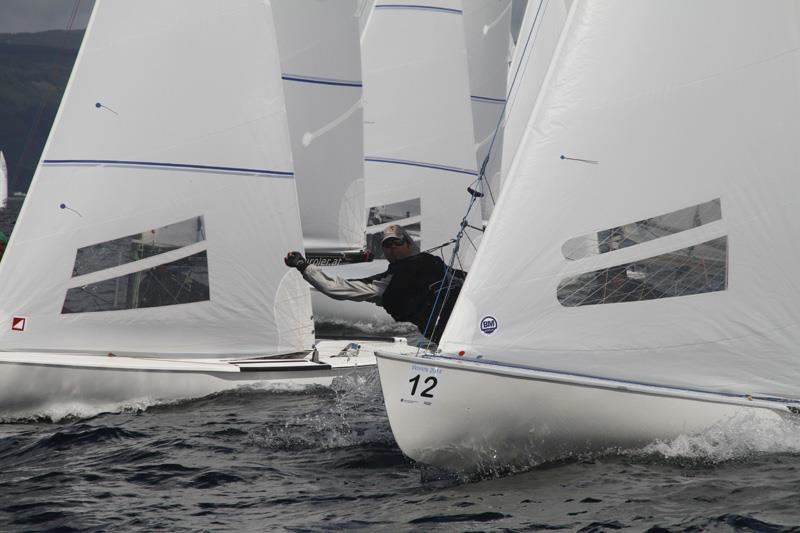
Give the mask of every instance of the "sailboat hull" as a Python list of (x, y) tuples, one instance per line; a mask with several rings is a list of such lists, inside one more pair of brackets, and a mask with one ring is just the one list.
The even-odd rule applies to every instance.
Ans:
[(376, 356), (388, 416), (395, 438), (403, 452), (416, 461), (453, 471), (470, 472), (532, 466), (547, 461), (610, 448), (628, 449), (643, 446), (658, 440), (669, 440), (682, 435), (696, 434), (741, 415), (778, 420), (779, 412), (790, 413), (786, 405), (774, 402), (628, 384), (436, 357), (417, 357), (380, 352)]
[(34, 416), (55, 412), (62, 414), (79, 414), (89, 409), (117, 410), (128, 405), (147, 405), (201, 397), (235, 388), (282, 388), (312, 385), (329, 386), (336, 377), (374, 371), (375, 363), (374, 348), (385, 348), (394, 344), (387, 342), (362, 342), (357, 350), (350, 341), (318, 341), (317, 347), (320, 354), (318, 363), (309, 358), (293, 359), (175, 359), (46, 353), (0, 352), (0, 420)]

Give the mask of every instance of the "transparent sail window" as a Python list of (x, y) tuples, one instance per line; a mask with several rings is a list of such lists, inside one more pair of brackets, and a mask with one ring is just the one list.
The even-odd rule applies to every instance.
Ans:
[(82, 275), (129, 263), (183, 247), (205, 240), (205, 228), (203, 216), (199, 216), (169, 225), (78, 249), (73, 270), (73, 277)]
[(416, 217), (421, 215), (421, 202), (420, 198), (413, 199), (386, 205), (372, 207), (369, 209), (368, 222), (368, 226), (374, 226), (411, 218)]
[(602, 254), (692, 229), (721, 219), (721, 202), (719, 198), (711, 201), (647, 219), (589, 234), (571, 239), (562, 246), (562, 255), (569, 260), (576, 260), (595, 255)]
[(184, 258), (141, 271), (68, 290), (62, 310), (62, 314), (82, 313), (160, 307), (206, 301), (210, 299), (208, 268), (206, 250)]
[[(366, 249), (372, 252), (374, 259), (385, 259), (385, 257), (382, 246), (382, 239), (383, 235), (382, 231), (377, 233), (367, 234), (367, 242)], [(419, 251), (419, 247), (421, 231), (421, 223), (413, 223), (415, 224), (402, 225), (412, 238), (413, 242), (412, 248), (417, 251)]]
[(562, 306), (569, 307), (639, 301), (699, 294), (727, 290), (727, 237), (722, 237), (687, 248), (634, 262), (579, 275), (562, 280), (557, 289), (557, 297)]

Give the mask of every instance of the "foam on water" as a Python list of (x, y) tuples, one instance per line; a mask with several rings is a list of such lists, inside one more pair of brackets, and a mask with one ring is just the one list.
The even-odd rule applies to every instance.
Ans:
[(34, 409), (15, 412), (13, 415), (0, 417), (0, 424), (11, 423), (42, 422), (49, 422), (58, 423), (71, 420), (89, 419), (105, 413), (139, 413), (156, 406), (180, 404), (180, 401), (161, 401), (148, 398), (140, 398), (123, 402), (97, 403), (72, 402), (56, 403), (38, 407)]
[(696, 435), (682, 435), (670, 441), (657, 441), (641, 449), (626, 452), (632, 456), (659, 456), (671, 460), (681, 459), (715, 464), (733, 460), (743, 459), (762, 454), (800, 454), (800, 417), (792, 415), (780, 415), (774, 411), (752, 410), (752, 412), (741, 413)]
[(250, 435), (251, 443), (270, 450), (293, 450), (304, 449), (327, 450), (344, 448), (369, 444), (393, 444), (394, 440), (388, 422), (377, 424), (373, 421), (365, 425), (362, 418), (353, 415), (358, 412), (379, 415), (385, 420), (379, 379), (376, 372), (363, 375), (350, 375), (337, 378), (329, 390), (332, 395), (330, 401), (320, 403), (321, 407), (313, 411), (283, 419), (254, 431)]

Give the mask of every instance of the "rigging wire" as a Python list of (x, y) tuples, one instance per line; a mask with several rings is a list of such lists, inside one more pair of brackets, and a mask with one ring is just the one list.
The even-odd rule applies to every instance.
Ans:
[[(455, 238), (431, 250), (441, 249), (452, 244), (453, 248), (450, 259), (445, 269), (423, 332), (423, 335), (428, 341), (424, 349), (429, 352), (433, 343), (428, 336), (436, 332), (441, 319), (442, 311), (447, 303), (455, 281), (454, 266), (457, 259), (460, 266), (462, 261), (458, 255), (462, 238), (466, 235), (466, 228), (474, 228), (468, 224), (469, 216), (478, 198), (483, 195), (477, 190), (487, 190), (494, 206), (495, 202), (494, 196), (485, 174), (498, 134), (505, 119), (512, 93), (523, 66), (525, 63), (522, 59), (528, 51), (529, 44), (532, 48), (535, 43), (534, 29), (540, 29), (540, 20), (549, 5), (549, 0), (540, 0), (533, 22), (526, 38), (522, 53), (513, 77), (486, 155), (483, 161), (477, 178), (468, 188), (470, 198), (466, 212), (460, 223), (458, 232)], [(439, 310), (439, 303), (445, 283), (447, 287)], [(430, 328), (434, 314), (437, 314), (431, 330)], [(417, 351), (418, 356), (423, 343), (419, 343)], [(467, 235), (470, 242), (474, 246), (471, 238)]]

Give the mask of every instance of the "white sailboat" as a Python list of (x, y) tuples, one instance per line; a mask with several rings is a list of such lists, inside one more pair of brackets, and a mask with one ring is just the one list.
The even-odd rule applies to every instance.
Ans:
[(6, 161), (4, 155), (2, 151), (0, 151), (0, 208), (3, 208), (7, 206), (8, 198), (8, 177)]
[(161, 400), (198, 396), (244, 384), (273, 380), (323, 383), (340, 373), (375, 361), (344, 342), (315, 344), (308, 287), (296, 271), (284, 267), (284, 251), (303, 247), (275, 32), (270, 5), (260, 0), (183, 0), (164, 4), (151, 0), (143, 3), (97, 1), (59, 112), (0, 269), (0, 348), (0, 414), (21, 414), (45, 402)]
[[(376, 2), (362, 41), (362, 56), (364, 87), (364, 122), (366, 206), (368, 211), (367, 244), (377, 259), (370, 263), (340, 266), (331, 272), (346, 278), (365, 277), (385, 270), (387, 265), (380, 247), (381, 232), (391, 224), (403, 225), (414, 237), (422, 250), (449, 242), (463, 215), (467, 188), (477, 176), (462, 5), (460, 0), (438, 0), (421, 4), (415, 1), (401, 0), (397, 2)], [(330, 311), (345, 319), (390, 322), (390, 316), (374, 304), (336, 301)], [(466, 245), (463, 266), (469, 266), (471, 245)], [(475, 226), (480, 226), (480, 214), (476, 213), (470, 221)]]
[[(364, 262), (370, 258), (364, 252), (366, 221), (364, 175), (364, 158), (360, 23), (367, 18), (370, 6), (362, 0), (346, 0), (339, 2), (321, 2), (314, 0), (280, 0), (272, 3), (275, 18), (300, 209), (305, 249), (310, 262), (324, 268), (335, 267), (342, 264)], [(341, 320), (343, 309), (351, 306), (333, 301), (312, 288), (312, 305), (316, 320), (324, 322)], [(355, 318), (370, 321), (389, 318), (381, 309), (371, 304), (356, 307), (364, 314)]]
[[(378, 354), (379, 373), (391, 426), (402, 451), (416, 460), (460, 471), (506, 465), (528, 465), (578, 452), (639, 445), (703, 431), (741, 416), (767, 423), (800, 414), (800, 314), (796, 278), (800, 158), (795, 147), (800, 131), (800, 1), (781, 1), (577, 1), (571, 6), (565, 28), (490, 225), (436, 354)], [(681, 20), (680, 36), (665, 20)]]

